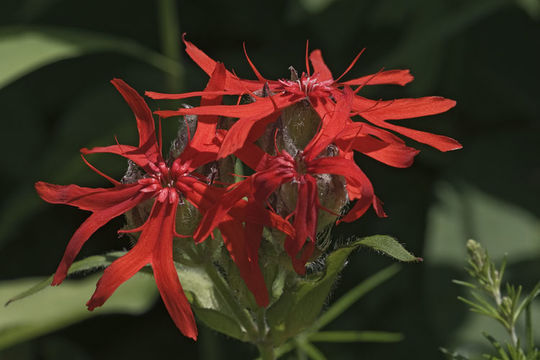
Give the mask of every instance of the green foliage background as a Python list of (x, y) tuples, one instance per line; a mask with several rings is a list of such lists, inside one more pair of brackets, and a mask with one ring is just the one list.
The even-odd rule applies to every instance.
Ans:
[[(402, 332), (406, 340), (393, 344), (328, 344), (321, 347), (329, 359), (439, 359), (438, 346), (475, 352), (487, 347), (479, 332), (480, 328), (498, 335), (496, 323), (480, 321), (455, 299), (463, 290), (451, 283), (452, 278), (464, 278), (465, 242), (471, 236), (484, 244), (496, 260), (508, 253), (508, 277), (530, 289), (540, 275), (540, 87), (540, 3), (536, 0), (280, 0), (263, 2), (245, 1), (129, 1), (5, 0), (0, 3), (0, 154), (1, 178), (0, 229), (0, 302), (17, 293), (2, 285), (17, 278), (46, 276), (54, 271), (69, 237), (87, 215), (80, 211), (41, 202), (32, 188), (35, 181), (107, 187), (105, 181), (86, 168), (77, 154), (81, 147), (110, 144), (116, 134), (123, 143), (135, 142), (136, 130), (129, 109), (107, 81), (119, 76), (140, 91), (196, 90), (203, 87), (207, 78), (180, 50), (180, 33), (187, 32), (188, 39), (243, 77), (253, 77), (242, 53), (242, 41), (263, 75), (270, 78), (288, 77), (288, 66), (303, 70), (306, 38), (312, 48), (320, 48), (334, 74), (342, 72), (360, 49), (368, 48), (349, 77), (373, 73), (382, 68), (410, 68), (417, 80), (406, 87), (374, 87), (365, 92), (368, 97), (381, 98), (438, 95), (458, 100), (458, 107), (443, 115), (406, 121), (407, 126), (448, 135), (461, 141), (465, 149), (447, 154), (410, 142), (423, 150), (410, 169), (392, 169), (367, 158), (357, 158), (383, 200), (390, 219), (377, 219), (372, 213), (353, 224), (339, 225), (334, 233), (338, 239), (382, 233), (397, 237), (409, 250), (425, 259), (425, 263), (404, 265), (399, 275), (370, 293), (330, 327), (336, 330), (374, 330)], [(178, 358), (211, 360), (252, 358), (257, 354), (249, 346), (202, 328), (197, 344), (180, 336), (159, 300), (143, 315), (101, 315), (0, 351), (1, 359), (55, 359)], [(362, 250), (353, 254), (334, 292), (334, 299), (392, 261)], [(81, 257), (126, 248), (129, 242), (115, 233), (123, 220), (117, 219), (96, 234), (83, 250)], [(101, 155), (91, 161), (108, 173), (119, 178), (126, 167), (122, 160)], [(55, 304), (42, 303), (35, 311), (46, 311)], [(178, 22), (166, 7), (176, 5)], [(143, 311), (134, 304), (129, 314)], [(538, 303), (534, 315), (540, 325)], [(163, 124), (173, 133), (174, 123)]]

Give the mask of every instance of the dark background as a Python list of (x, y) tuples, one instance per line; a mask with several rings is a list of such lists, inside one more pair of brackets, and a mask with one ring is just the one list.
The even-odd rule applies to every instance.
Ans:
[[(181, 73), (176, 79), (137, 56), (131, 56), (113, 45), (104, 50), (72, 37), (74, 30), (127, 40), (175, 58), (175, 50), (162, 45), (167, 36), (180, 45), (180, 33), (187, 32), (188, 39), (246, 79), (254, 78), (241, 51), (245, 40), (251, 58), (266, 78), (287, 78), (289, 65), (304, 71), (305, 41), (309, 39), (311, 49), (320, 48), (334, 75), (339, 75), (362, 48), (368, 48), (347, 78), (370, 74), (382, 68), (409, 68), (417, 80), (405, 87), (375, 86), (364, 93), (371, 98), (415, 97), (437, 95), (457, 100), (457, 107), (442, 115), (403, 121), (406, 126), (451, 136), (463, 143), (464, 149), (444, 154), (410, 140), (409, 144), (423, 150), (410, 169), (392, 169), (365, 157), (357, 159), (372, 181), (390, 217), (382, 220), (369, 213), (354, 224), (338, 226), (335, 232), (337, 238), (380, 233), (395, 236), (411, 251), (425, 259), (424, 263), (403, 265), (401, 273), (369, 294), (329, 327), (333, 329), (394, 331), (404, 333), (405, 341), (393, 344), (327, 344), (320, 347), (329, 359), (440, 359), (439, 346), (475, 352), (483, 350), (482, 329), (497, 333), (496, 323), (482, 321), (455, 298), (464, 291), (450, 282), (455, 278), (465, 279), (465, 241), (472, 237), (486, 245), (498, 262), (506, 252), (509, 260), (508, 279), (530, 288), (540, 276), (540, 89), (540, 5), (538, 1), (454, 0), (310, 0), (177, 2), (177, 27), (159, 12), (160, 1), (125, 1), (9, 0), (0, 2), (0, 74), (10, 68), (5, 62), (14, 57), (1, 42), (14, 34), (49, 34), (54, 25), (57, 38), (82, 49), (78, 55), (52, 61), (0, 87), (1, 130), (0, 135), (0, 190), (0, 281), (53, 273), (69, 237), (87, 215), (74, 209), (42, 203), (32, 189), (35, 181), (105, 187), (107, 182), (86, 168), (77, 154), (81, 147), (111, 144), (116, 134), (122, 143), (135, 143), (136, 130), (129, 109), (107, 81), (120, 76), (139, 91), (200, 90), (208, 79), (181, 51)], [(120, 358), (247, 359), (256, 357), (254, 348), (202, 328), (197, 344), (181, 336), (159, 301), (142, 316), (116, 315), (96, 317), (0, 351), (0, 359), (115, 359)], [(367, 250), (354, 253), (333, 294), (334, 299), (392, 261)], [(128, 245), (114, 233), (123, 222), (119, 218), (98, 232), (83, 250), (81, 257)], [(111, 156), (96, 156), (93, 163), (118, 179), (125, 172), (124, 162)], [(15, 49), (33, 58), (47, 49), (31, 46)], [(155, 110), (159, 103), (148, 101)]]

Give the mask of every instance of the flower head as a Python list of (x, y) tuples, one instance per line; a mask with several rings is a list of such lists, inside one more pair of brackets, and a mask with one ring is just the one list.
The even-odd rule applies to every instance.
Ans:
[[(350, 117), (358, 115), (367, 121), (361, 131), (357, 131), (357, 136), (373, 135), (383, 129), (391, 130), (444, 151), (459, 149), (461, 145), (453, 139), (443, 136), (410, 129), (386, 122), (390, 120), (399, 120), (437, 114), (444, 112), (455, 106), (455, 101), (439, 97), (429, 97), (380, 101), (367, 99), (357, 94), (364, 86), (386, 84), (405, 85), (414, 79), (408, 70), (388, 70), (343, 82), (339, 81), (355, 64), (362, 52), (361, 51), (342, 75), (335, 79), (323, 60), (321, 50), (314, 50), (308, 57), (315, 71), (311, 74), (306, 50), (306, 72), (299, 76), (293, 68), (291, 79), (269, 80), (263, 77), (246, 54), (248, 61), (258, 80), (244, 80), (225, 70), (225, 88), (211, 93), (217, 95), (236, 95), (251, 94), (254, 100), (251, 104), (238, 105), (203, 106), (196, 108), (158, 111), (162, 117), (191, 114), (234, 117), (238, 119), (233, 125), (225, 137), (218, 153), (218, 157), (222, 158), (237, 151), (246, 143), (261, 136), (266, 126), (276, 120), (283, 109), (304, 100), (308, 100), (321, 119), (322, 133), (329, 125), (331, 112), (335, 104), (335, 99), (342, 95), (345, 87), (357, 86), (352, 97), (351, 114), (332, 127), (342, 130), (351, 125)], [(184, 39), (187, 53), (207, 74), (212, 75), (222, 65), (213, 60), (194, 45)], [(381, 139), (394, 152), (403, 152), (402, 157), (406, 158), (399, 166), (412, 163), (413, 152), (409, 148), (403, 147), (403, 141), (394, 137), (391, 142)], [(179, 94), (169, 94), (146, 92), (148, 96), (157, 99), (179, 99), (203, 95), (199, 92)]]
[[(285, 249), (291, 258), (296, 271), (302, 275), (305, 271), (305, 265), (315, 249), (319, 210), (334, 213), (322, 205), (319, 198), (319, 175), (328, 174), (343, 176), (346, 181), (348, 198), (352, 201), (357, 200), (355, 205), (343, 220), (352, 221), (358, 218), (373, 204), (378, 215), (384, 216), (380, 203), (374, 195), (373, 188), (369, 180), (353, 160), (340, 153), (330, 156), (323, 153), (332, 142), (337, 134), (330, 136), (315, 136), (304, 149), (292, 154), (284, 150), (276, 151), (276, 155), (270, 155), (254, 144), (245, 144), (243, 148), (237, 152), (237, 156), (254, 169), (255, 173), (234, 187), (224, 195), (222, 200), (206, 213), (201, 222), (202, 225), (196, 233), (195, 237), (205, 238), (211, 230), (220, 224), (228, 210), (242, 198), (247, 197), (247, 206), (254, 211), (264, 209), (271, 194), (284, 184), (293, 184), (296, 188), (296, 203), (293, 210), (286, 218), (291, 218), (295, 232), (293, 236), (288, 235), (285, 241)], [(330, 123), (338, 123), (349, 115), (351, 103), (352, 90), (346, 89), (345, 94), (338, 99)], [(255, 239), (260, 239), (263, 229), (246, 229), (246, 236)], [(258, 243), (253, 245), (252, 253), (258, 253)]]
[(173, 238), (177, 236), (175, 222), (177, 206), (183, 197), (193, 201), (193, 196), (184, 190), (199, 181), (191, 173), (209, 159), (204, 153), (197, 158), (189, 148), (169, 165), (161, 156), (161, 147), (157, 140), (153, 116), (150, 110), (140, 95), (122, 80), (116, 79), (111, 82), (118, 90), (131, 108), (136, 117), (139, 136), (139, 143), (138, 147), (120, 144), (90, 149), (82, 149), (82, 154), (103, 153), (114, 153), (129, 159), (143, 169), (145, 173), (143, 177), (131, 183), (120, 183), (100, 172), (89, 164), (93, 169), (113, 183), (113, 188), (86, 188), (75, 185), (62, 186), (40, 182), (36, 183), (36, 191), (46, 202), (72, 205), (92, 212), (89, 218), (79, 227), (70, 240), (53, 280), (53, 285), (59, 285), (65, 278), (69, 268), (82, 247), (94, 232), (115, 217), (123, 214), (141, 203), (154, 199), (153, 205), (147, 220), (138, 228), (123, 232), (141, 232), (136, 244), (128, 253), (115, 261), (106, 269), (87, 305), (90, 310), (102, 305), (122, 283), (130, 278), (143, 267), (149, 264), (153, 267), (155, 280), (162, 298), (174, 322), (184, 335), (196, 339), (197, 330), (193, 315), (180, 283), (173, 260)]

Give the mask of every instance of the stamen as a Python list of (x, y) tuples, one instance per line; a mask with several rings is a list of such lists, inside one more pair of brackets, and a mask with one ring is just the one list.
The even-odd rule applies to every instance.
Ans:
[(346, 70), (333, 82), (337, 82), (350, 71), (357, 61), (361, 55), (362, 55), (366, 48), (363, 48), (359, 53), (353, 60)]
[(160, 171), (159, 167), (156, 166), (153, 162), (149, 161), (148, 164), (148, 165), (152, 171), (156, 173), (156, 174), (160, 174)]
[(168, 193), (169, 199), (169, 203), (172, 204), (177, 203), (179, 199), (179, 197), (177, 192), (175, 189), (171, 188)]
[(169, 173), (169, 169), (164, 162), (160, 162), (158, 165), (159, 169), (161, 173), (164, 177), (168, 177)]
[(141, 185), (146, 185), (157, 184), (158, 182), (158, 180), (157, 179), (153, 177), (151, 177), (147, 178), (139, 179), (137, 182)]
[(154, 192), (160, 189), (162, 187), (158, 184), (153, 184), (151, 185), (146, 187), (140, 190), (140, 192), (148, 193), (153, 192)]
[(176, 159), (173, 163), (171, 168), (172, 176), (175, 177), (180, 174), (179, 173), (181, 168), (180, 161), (179, 159)]
[(162, 204), (168, 198), (170, 190), (169, 188), (164, 188), (160, 190), (157, 197), (157, 201), (161, 202)]

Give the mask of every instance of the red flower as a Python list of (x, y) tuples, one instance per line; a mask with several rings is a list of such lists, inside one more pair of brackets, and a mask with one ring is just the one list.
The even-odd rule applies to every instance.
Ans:
[[(202, 106), (195, 108), (156, 112), (164, 117), (192, 114), (197, 115), (217, 115), (238, 118), (223, 141), (217, 157), (222, 158), (237, 151), (247, 142), (258, 138), (263, 132), (266, 126), (276, 120), (282, 109), (307, 98), (322, 120), (321, 132), (325, 133), (330, 121), (334, 100), (342, 94), (344, 86), (358, 86), (355, 93), (366, 85), (391, 84), (404, 85), (413, 80), (408, 70), (395, 70), (385, 71), (343, 82), (339, 81), (354, 65), (361, 53), (353, 61), (344, 73), (335, 80), (323, 60), (320, 50), (315, 50), (308, 56), (315, 71), (311, 75), (306, 51), (306, 72), (298, 80), (266, 80), (255, 67), (249, 58), (247, 58), (258, 80), (242, 80), (227, 70), (224, 90), (212, 93), (223, 95), (238, 95), (250, 93), (256, 101), (243, 105)], [(355, 94), (352, 101), (352, 115), (359, 115), (370, 123), (399, 133), (443, 151), (458, 149), (462, 146), (451, 138), (410, 129), (386, 122), (389, 120), (398, 120), (442, 113), (455, 106), (455, 101), (439, 97), (429, 97), (383, 101), (370, 100)], [(409, 166), (416, 152), (410, 148), (404, 147), (403, 142), (394, 136), (389, 144), (383, 138), (391, 135), (367, 123), (363, 123), (362, 132), (356, 132), (357, 136), (373, 135), (380, 138), (376, 145), (370, 138), (371, 145), (366, 145), (363, 141), (353, 147), (361, 151), (367, 146), (379, 148), (379, 152), (368, 151), (370, 155), (383, 161), (401, 167)], [(184, 39), (187, 53), (207, 74), (211, 75), (219, 65), (191, 43)], [(148, 96), (157, 99), (178, 99), (203, 95), (204, 91), (181, 94), (167, 94), (147, 92)], [(349, 117), (331, 126), (342, 130), (350, 124)]]
[[(84, 244), (94, 232), (113, 218), (118, 216), (149, 199), (155, 198), (150, 215), (143, 225), (128, 232), (142, 231), (136, 245), (125, 255), (113, 262), (105, 271), (98, 283), (95, 292), (87, 304), (89, 310), (102, 305), (122, 283), (129, 279), (144, 266), (151, 264), (158, 289), (168, 311), (176, 325), (185, 336), (196, 339), (197, 330), (193, 315), (180, 283), (173, 260), (173, 238), (177, 235), (175, 229), (175, 219), (177, 207), (182, 196), (187, 194), (179, 190), (178, 183), (191, 188), (198, 181), (189, 174), (208, 160), (208, 154), (194, 156), (198, 153), (189, 148), (169, 166), (164, 161), (156, 137), (154, 121), (151, 111), (138, 93), (121, 80), (116, 79), (111, 82), (122, 95), (131, 108), (136, 117), (139, 136), (139, 146), (117, 145), (82, 150), (83, 154), (98, 153), (115, 153), (133, 161), (146, 172), (146, 176), (131, 184), (122, 184), (93, 168), (97, 172), (112, 182), (115, 187), (94, 189), (80, 187), (76, 185), (63, 186), (39, 182), (35, 185), (39, 195), (47, 202), (75, 206), (81, 209), (91, 211), (92, 215), (79, 227), (72, 237), (56, 272), (52, 284), (57, 286), (66, 278), (67, 271)], [(190, 201), (193, 196), (186, 196)]]
[[(298, 193), (295, 210), (288, 217), (294, 216), (293, 225), (295, 232), (294, 236), (286, 236), (285, 248), (292, 260), (296, 271), (302, 275), (305, 271), (305, 264), (312, 254), (315, 246), (319, 209), (329, 211), (320, 204), (318, 196), (317, 175), (322, 174), (342, 175), (346, 180), (349, 199), (358, 201), (343, 220), (352, 221), (361, 216), (372, 204), (379, 215), (384, 216), (380, 203), (374, 195), (373, 188), (369, 180), (352, 159), (345, 157), (343, 153), (328, 157), (320, 156), (322, 151), (333, 142), (337, 134), (332, 135), (332, 124), (338, 124), (349, 117), (353, 93), (349, 88), (345, 88), (344, 95), (340, 95), (329, 123), (330, 127), (327, 136), (316, 136), (304, 149), (293, 155), (283, 150), (273, 156), (263, 152), (260, 148), (252, 144), (246, 144), (236, 154), (257, 172), (234, 187), (224, 195), (220, 202), (207, 212), (201, 222), (201, 226), (194, 236), (203, 239), (208, 236), (209, 232), (223, 221), (223, 217), (231, 207), (244, 197), (248, 198), (247, 207), (252, 211), (262, 211), (270, 195), (280, 186), (286, 183), (296, 184)], [(246, 238), (261, 239), (262, 227), (246, 227)], [(250, 254), (258, 254), (259, 241), (248, 243)]]

